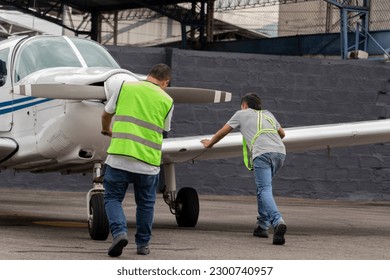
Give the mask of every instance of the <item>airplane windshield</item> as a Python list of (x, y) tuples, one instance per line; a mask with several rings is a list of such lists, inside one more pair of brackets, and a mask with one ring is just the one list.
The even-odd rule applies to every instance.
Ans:
[(39, 70), (48, 68), (59, 67), (81, 67), (81, 64), (71, 47), (63, 37), (39, 37), (29, 41), (24, 44), (23, 45), (18, 53), (18, 56), (16, 60), (15, 74), (15, 80), (16, 82), (28, 75)]
[(96, 43), (97, 42), (87, 40), (83, 40), (79, 38), (69, 38), (75, 45), (81, 54), (86, 63), (89, 67), (102, 67), (119, 68), (119, 66), (113, 58), (108, 53), (104, 48)]
[[(82, 67), (82, 64), (69, 43), (62, 37), (38, 37), (30, 40), (24, 43), (19, 51), (15, 61), (15, 83), (32, 73), (44, 69), (58, 67)], [(71, 38), (72, 42), (74, 43), (81, 54), (88, 67), (101, 67), (120, 68), (115, 61), (103, 47), (94, 42), (77, 38)]]

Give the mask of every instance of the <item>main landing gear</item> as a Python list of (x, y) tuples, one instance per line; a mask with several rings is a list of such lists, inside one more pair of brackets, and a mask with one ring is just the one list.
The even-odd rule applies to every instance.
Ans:
[(183, 188), (179, 190), (175, 201), (170, 198), (174, 196), (175, 192), (164, 193), (164, 201), (169, 205), (171, 213), (175, 215), (178, 226), (183, 227), (195, 227), (197, 223), (199, 214), (199, 204), (197, 192), (192, 188)]
[(175, 200), (176, 186), (176, 179), (174, 165), (172, 164), (165, 164), (164, 167), (165, 181), (164, 200), (169, 206), (171, 213), (175, 215), (178, 226), (183, 227), (195, 227), (197, 223), (199, 214), (199, 201), (197, 193), (195, 189), (187, 187), (179, 189)]
[[(164, 164), (165, 184), (165, 188), (163, 196), (164, 200), (169, 206), (171, 213), (175, 215), (178, 226), (183, 227), (195, 227), (197, 223), (199, 214), (199, 201), (197, 193), (195, 189), (187, 187), (179, 189), (176, 197), (176, 182), (174, 166), (173, 164)], [(109, 233), (109, 225), (106, 214), (104, 204), (104, 190), (102, 182), (103, 182), (101, 173), (102, 163), (95, 163), (93, 173), (94, 177), (93, 182), (93, 187), (87, 194), (87, 214), (88, 228), (91, 239), (96, 240), (107, 240)]]

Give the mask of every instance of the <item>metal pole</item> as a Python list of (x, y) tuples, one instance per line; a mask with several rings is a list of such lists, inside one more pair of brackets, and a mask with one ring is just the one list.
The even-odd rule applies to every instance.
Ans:
[(182, 49), (186, 49), (187, 38), (186, 31), (186, 25), (183, 23), (181, 23), (181, 27), (182, 39)]
[(356, 23), (355, 38), (355, 51), (358, 51), (359, 47), (360, 31), (360, 26), (359, 22)]
[(342, 9), (340, 10), (341, 26), (341, 35), (342, 53), (342, 57), (343, 59), (347, 59), (348, 51), (348, 31), (347, 26), (348, 24), (347, 11), (346, 9)]
[(364, 0), (364, 6), (368, 8), (368, 10), (364, 15), (362, 23), (362, 27), (364, 28), (364, 34), (365, 38), (364, 47), (364, 51), (367, 51), (368, 43), (369, 25), (370, 19), (369, 19), (371, 8), (370, 4), (370, 0)]

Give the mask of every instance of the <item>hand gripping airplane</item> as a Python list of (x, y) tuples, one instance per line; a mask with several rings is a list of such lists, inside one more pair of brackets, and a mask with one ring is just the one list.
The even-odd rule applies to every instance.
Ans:
[[(92, 189), (86, 194), (88, 231), (93, 240), (104, 240), (108, 238), (109, 230), (103, 202), (102, 168), (110, 138), (100, 134), (101, 128), (100, 120), (105, 103), (120, 86), (124, 80), (131, 81), (144, 80), (146, 76), (133, 73), (120, 67), (103, 46), (91, 40), (61, 36), (44, 35), (33, 37), (17, 37), (0, 42), (0, 169), (11, 169), (21, 172), (60, 172), (64, 174), (92, 171), (93, 177)], [(197, 224), (199, 213), (199, 200), (196, 190), (190, 187), (181, 188), (177, 193), (175, 169), (175, 164), (179, 163), (241, 156), (242, 146), (242, 135), (238, 132), (228, 135), (211, 149), (205, 149), (200, 141), (213, 135), (165, 138), (162, 147), (162, 162), (165, 184), (163, 196), (179, 226), (193, 227)], [(288, 152), (298, 152), (314, 149), (390, 142), (390, 120), (371, 121), (290, 128), (285, 128), (286, 136), (283, 140)], [(218, 103), (231, 101), (231, 93), (217, 90), (179, 87), (171, 87), (166, 90), (176, 103)]]

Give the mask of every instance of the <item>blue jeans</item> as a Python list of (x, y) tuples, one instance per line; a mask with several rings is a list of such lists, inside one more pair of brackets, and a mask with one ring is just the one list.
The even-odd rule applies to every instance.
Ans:
[(134, 173), (114, 168), (108, 165), (105, 171), (103, 184), (105, 189), (104, 200), (105, 208), (112, 236), (114, 238), (123, 233), (127, 233), (127, 221), (123, 209), (122, 204), (129, 184), (133, 183), (136, 206), (136, 227), (135, 242), (138, 247), (148, 245), (151, 238), (154, 213), (154, 208), (156, 197), (156, 190), (159, 179), (159, 175), (147, 175)]
[(255, 179), (257, 193), (258, 211), (257, 224), (263, 229), (267, 231), (271, 224), (275, 228), (280, 221), (282, 220), (282, 216), (278, 209), (275, 201), (273, 197), (272, 188), (272, 180), (274, 176), (277, 172), (282, 166), (285, 158), (285, 154), (269, 152), (271, 153), (266, 153), (259, 156), (254, 159), (253, 163)]

